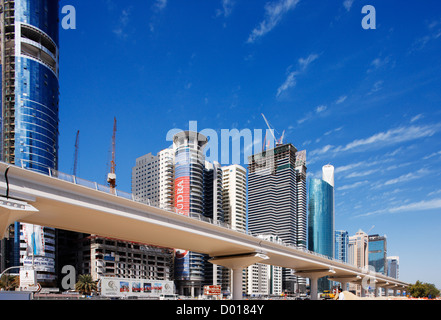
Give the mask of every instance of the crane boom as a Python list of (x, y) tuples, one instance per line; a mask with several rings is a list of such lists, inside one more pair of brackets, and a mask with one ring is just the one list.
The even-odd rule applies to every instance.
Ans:
[(117, 123), (116, 118), (114, 118), (114, 122), (112, 140), (112, 148), (111, 157), (112, 155), (111, 164), (110, 173), (108, 173), (107, 181), (109, 184), (112, 192), (114, 192), (116, 187), (116, 170), (115, 155), (116, 135), (117, 127)]
[(79, 133), (80, 131), (78, 129), (76, 136), (75, 149), (74, 158), (73, 175), (76, 176), (77, 174), (78, 157), (79, 147)]
[(268, 128), (272, 135), (275, 141), (276, 142), (277, 142), (277, 138), (276, 138), (274, 133), (274, 129), (272, 129), (268, 121), (263, 113), (262, 112), (262, 116), (268, 127)]

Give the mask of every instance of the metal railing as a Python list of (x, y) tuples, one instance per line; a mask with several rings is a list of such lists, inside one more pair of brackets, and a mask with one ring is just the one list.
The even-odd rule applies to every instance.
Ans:
[[(311, 251), (305, 248), (286, 243), (279, 239), (265, 239), (247, 230), (241, 230), (233, 229), (229, 224), (219, 221), (215, 221), (210, 218), (197, 213), (192, 213), (188, 215), (184, 215), (178, 212), (177, 207), (172, 210), (165, 209), (156, 203), (151, 203), (147, 198), (147, 200), (139, 198), (130, 193), (115, 189), (113, 193), (109, 186), (104, 185), (74, 176), (74, 175), (64, 173), (48, 167), (48, 175), (51, 177), (102, 192), (137, 202), (141, 203), (169, 212), (182, 216), (220, 226), (227, 229), (232, 230), (260, 239), (260, 240), (274, 243), (309, 254), (334, 262), (341, 263), (351, 267), (355, 267), (354, 265), (322, 254)], [(35, 171), (28, 168), (22, 164), (22, 168), (31, 171)]]

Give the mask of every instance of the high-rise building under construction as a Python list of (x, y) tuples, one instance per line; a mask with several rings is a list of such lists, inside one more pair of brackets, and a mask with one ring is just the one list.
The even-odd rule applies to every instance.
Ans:
[[(248, 174), (248, 230), (255, 235), (262, 234), (277, 236), (286, 244), (306, 249), (307, 241), (307, 218), (306, 195), (306, 155), (305, 151), (298, 152), (292, 144), (283, 144), (249, 157)], [(293, 293), (306, 290), (306, 279), (296, 277), (290, 269), (283, 269), (283, 292)]]
[[(0, 0), (1, 90), (1, 160), (8, 163), (46, 174), (52, 169), (57, 169), (58, 164), (59, 106), (59, 0)], [(34, 264), (40, 264), (36, 279), (43, 287), (55, 285), (55, 267), (56, 241), (55, 229), (24, 224), (16, 222), (9, 229), (8, 240), (1, 240), (1, 268), (26, 264), (33, 255)], [(39, 238), (41, 241), (31, 243), (31, 239)]]

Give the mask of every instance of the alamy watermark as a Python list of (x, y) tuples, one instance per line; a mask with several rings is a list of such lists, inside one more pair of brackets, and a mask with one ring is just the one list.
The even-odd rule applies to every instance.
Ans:
[[(72, 5), (65, 5), (60, 12), (64, 15), (61, 22), (61, 25), (64, 30), (76, 30), (76, 8)], [(365, 14), (361, 22), (362, 28), (366, 30), (371, 29), (376, 29), (376, 10), (374, 6), (370, 5), (366, 5), (362, 7), (362, 14)]]
[(365, 15), (362, 20), (361, 24), (363, 29), (367, 30), (370, 29), (376, 29), (376, 10), (374, 6), (370, 5), (364, 5), (362, 9), (362, 14), (366, 14)]
[(75, 30), (76, 28), (76, 10), (74, 6), (72, 5), (66, 5), (62, 7), (61, 13), (64, 15), (61, 22), (61, 25), (64, 30)]
[[(209, 128), (199, 130), (197, 121), (190, 121), (188, 132), (198, 133), (197, 138), (202, 139), (207, 138), (207, 142), (204, 149), (205, 155), (205, 160), (209, 162), (217, 162), (222, 165), (237, 164), (248, 164), (249, 158), (253, 155), (264, 152), (272, 152), (277, 143), (274, 138), (274, 129), (253, 129), (245, 128), (240, 130), (236, 128), (230, 129), (220, 129), (219, 131)], [(166, 141), (173, 142), (173, 139), (176, 134), (185, 130), (175, 128), (168, 131), (166, 137)]]

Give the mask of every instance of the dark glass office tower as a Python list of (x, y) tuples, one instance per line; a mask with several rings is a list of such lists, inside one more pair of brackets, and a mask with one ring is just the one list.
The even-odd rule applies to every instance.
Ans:
[[(1, 0), (1, 14), (0, 18), (1, 40), (1, 160), (16, 165), (47, 174), (49, 168), (57, 169), (58, 155), (58, 129), (59, 87), (58, 74), (59, 52), (59, 0)], [(38, 227), (32, 228), (35, 232), (42, 233), (45, 240), (42, 244), (41, 258), (50, 266), (40, 273), (40, 280), (47, 283), (54, 281), (55, 229)], [(24, 235), (23, 225), (16, 223), (13, 227), (14, 241), (12, 250), (9, 246), (3, 265), (19, 265), (26, 256), (26, 252), (20, 252), (20, 241), (27, 241), (20, 238), (20, 233)]]
[[(301, 248), (306, 248), (307, 237), (306, 186), (306, 152), (297, 150), (292, 144), (284, 144), (248, 157), (248, 230), (256, 235), (261, 234), (278, 236), (284, 243)], [(291, 269), (283, 268), (283, 288), (284, 292), (291, 294), (306, 290), (306, 279), (296, 277)]]
[(369, 243), (368, 246), (369, 250), (368, 259), (368, 264), (374, 267), (376, 272), (387, 275), (387, 240), (386, 236), (381, 236), (377, 234), (375, 235), (369, 235), (368, 238)]

